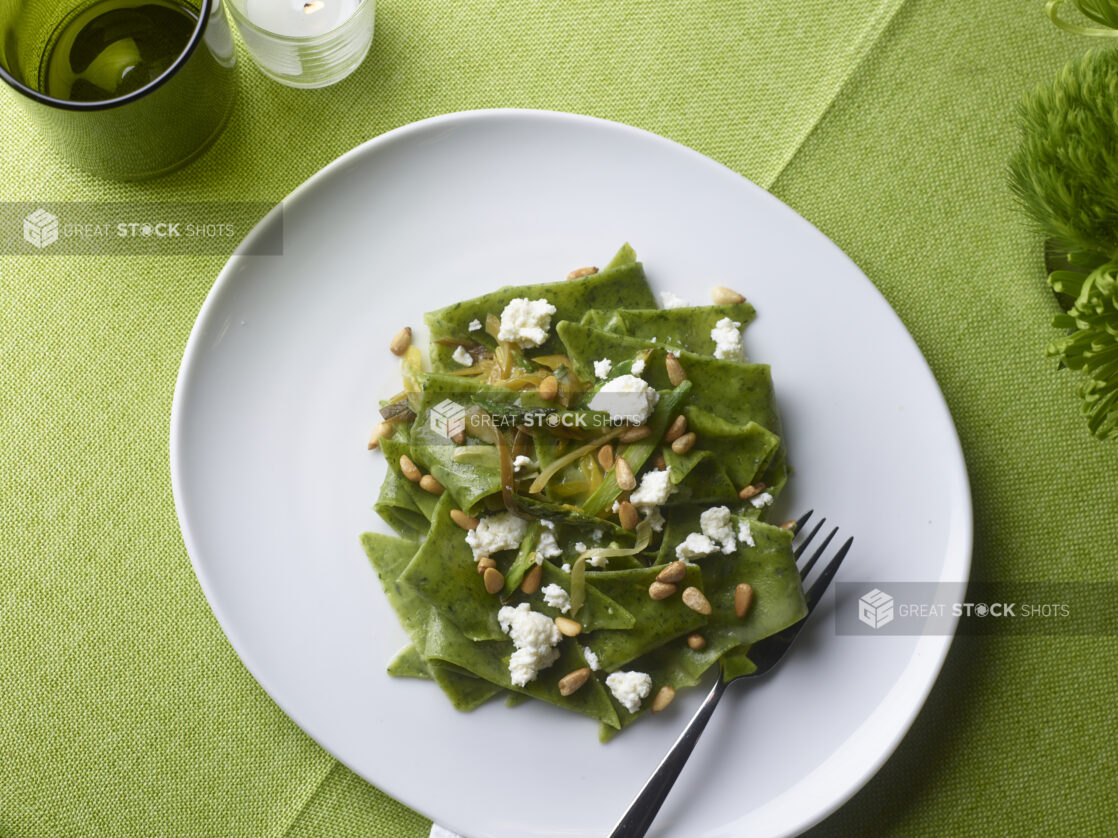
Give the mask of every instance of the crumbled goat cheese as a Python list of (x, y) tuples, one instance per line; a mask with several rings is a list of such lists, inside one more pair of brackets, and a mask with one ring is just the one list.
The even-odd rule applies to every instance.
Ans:
[(750, 524), (748, 520), (740, 520), (738, 527), (738, 539), (745, 545), (749, 547), (755, 547), (755, 541), (752, 533)]
[(644, 359), (637, 359), (633, 362), (631, 370), (633, 375), (638, 376), (642, 375), (645, 369), (646, 363)]
[(501, 315), (498, 340), (511, 342), (522, 348), (530, 348), (539, 346), (547, 340), (552, 315), (556, 313), (556, 308), (545, 299), (531, 300), (524, 298), (515, 298), (506, 306)]
[(484, 327), (481, 321), (477, 319), (473, 319), (468, 325), (468, 331), (472, 332), (480, 330)]
[(526, 533), (528, 522), (507, 512), (503, 512), (482, 518), (475, 529), (467, 532), (465, 538), (467, 543), (473, 551), (475, 563), (482, 556), (487, 556), (500, 551), (518, 548)]
[(597, 378), (602, 379), (608, 378), (612, 368), (612, 362), (609, 358), (598, 360), (593, 362), (594, 371)]
[(629, 500), (636, 507), (644, 507), (657, 506), (665, 503), (675, 489), (670, 480), (670, 471), (666, 470), (654, 470), (647, 472), (642, 476), (640, 484), (632, 493)]
[(676, 558), (686, 561), (693, 558), (700, 558), (714, 552), (718, 547), (709, 537), (700, 533), (690, 533), (683, 542), (676, 547)]
[(742, 344), (741, 323), (727, 317), (719, 320), (711, 331), (710, 336), (716, 346), (714, 354), (715, 358), (726, 360), (744, 360), (744, 355)]
[(615, 514), (619, 512), (621, 500), (615, 500), (610, 510)]
[(611, 420), (615, 422), (627, 421), (637, 424), (645, 423), (659, 399), (659, 393), (645, 381), (631, 374), (626, 374), (605, 383), (592, 399), (589, 405), (590, 409), (609, 413)]
[(583, 646), (582, 651), (583, 655), (589, 667), (593, 671), (598, 671), (600, 667), (600, 663), (597, 655), (590, 649)]
[(647, 697), (651, 691), (652, 681), (648, 674), (634, 671), (618, 671), (609, 675), (606, 680), (606, 684), (616, 699), (631, 713), (637, 712), (643, 699)]
[(559, 584), (551, 583), (540, 590), (546, 604), (550, 607), (559, 609), (561, 613), (567, 613), (571, 606), (569, 594)]
[(670, 292), (666, 291), (660, 293), (662, 304), (664, 309), (673, 309), (686, 307), (690, 307), (690, 303)]
[(603, 568), (607, 566), (609, 561), (608, 557), (596, 556), (586, 558), (586, 563), (592, 567), (597, 568)]
[(452, 355), (452, 359), (463, 366), (468, 367), (474, 365), (474, 359), (463, 346), (458, 346), (454, 351)]
[(572, 568), (570, 563), (563, 563), (561, 567), (562, 570), (567, 573), (570, 573)]
[(650, 522), (653, 532), (662, 532), (667, 521), (660, 512), (659, 507), (652, 506), (641, 510), (647, 520)]
[(531, 459), (524, 455), (518, 455), (513, 461), (514, 472), (519, 472), (522, 468), (531, 464)]
[(584, 542), (579, 541), (574, 544), (573, 548), (576, 552), (580, 554), (588, 549)]
[(703, 534), (713, 541), (719, 543), (724, 554), (729, 554), (737, 548), (736, 539), (731, 524), (730, 509), (725, 506), (708, 508), (700, 515), (700, 524)]
[[(536, 563), (541, 565), (544, 559), (556, 558), (562, 554), (562, 550), (557, 543), (554, 531), (554, 524), (548, 521), (543, 521), (544, 527), (541, 532), (536, 550)], [(551, 523), (550, 527), (546, 526)]]
[(558, 649), (554, 648), (563, 638), (553, 620), (546, 615), (532, 611), (527, 603), (522, 603), (515, 608), (506, 605), (498, 611), (498, 619), (502, 631), (512, 639), (515, 649), (510, 659), (509, 670), (513, 685), (522, 687), (536, 678), (540, 671), (549, 667), (557, 660), (560, 654)]
[(764, 492), (750, 499), (750, 501), (755, 508), (761, 508), (772, 504), (774, 500), (773, 496), (769, 492)]

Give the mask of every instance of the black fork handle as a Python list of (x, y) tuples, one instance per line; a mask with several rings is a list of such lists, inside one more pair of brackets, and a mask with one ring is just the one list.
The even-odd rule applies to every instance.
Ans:
[(716, 683), (700, 707), (649, 780), (610, 834), (610, 838), (641, 838), (646, 834), (686, 763), (727, 687), (720, 671)]

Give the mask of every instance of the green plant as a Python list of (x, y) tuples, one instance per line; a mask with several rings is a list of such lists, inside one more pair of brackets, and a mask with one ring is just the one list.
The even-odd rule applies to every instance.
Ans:
[(1010, 161), (1010, 185), (1024, 210), (1055, 246), (1067, 252), (1074, 270), (1053, 271), (1048, 280), (1054, 291), (1072, 301), (1066, 313), (1056, 316), (1053, 325), (1069, 333), (1048, 346), (1047, 353), (1088, 377), (1079, 392), (1090, 432), (1100, 439), (1118, 437), (1118, 50), (1092, 51), (1066, 65), (1051, 85), (1040, 87), (1024, 98), (1020, 107), (1021, 141)]
[(1072, 0), (1073, 4), (1083, 16), (1107, 28), (1102, 29), (1095, 27), (1069, 23), (1058, 16), (1059, 9), (1064, 5), (1065, 0), (1047, 0), (1046, 13), (1055, 25), (1071, 33), (1093, 37), (1118, 37), (1118, 3), (1107, 0)]

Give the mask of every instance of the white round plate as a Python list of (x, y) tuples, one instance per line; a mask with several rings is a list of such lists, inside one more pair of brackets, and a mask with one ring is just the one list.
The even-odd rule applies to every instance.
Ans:
[[(507, 110), (455, 113), (406, 126), (367, 142), (313, 176), (282, 203), (283, 256), (232, 257), (201, 309), (185, 354), (174, 397), (170, 441), (173, 488), (183, 536), (202, 588), (234, 648), (259, 682), (298, 725), (355, 772), (420, 812), (471, 838), (605, 835), (663, 756), (706, 690), (687, 691), (669, 708), (601, 746), (594, 722), (541, 704), (508, 709), (498, 700), (470, 714), (457, 713), (432, 683), (387, 677), (384, 665), (406, 641), (357, 542), (362, 530), (387, 530), (371, 509), (385, 469), (380, 453), (365, 451), (380, 399), (399, 390), (397, 362), (387, 342), (404, 325), (419, 326), (424, 311), (509, 284), (552, 281), (578, 266), (604, 263), (625, 240), (635, 247), (653, 285), (700, 304), (716, 283), (743, 291), (760, 312), (745, 341), (750, 358), (771, 364), (795, 475), (781, 502), (787, 517), (812, 507), (857, 539), (840, 579), (941, 582), (961, 590), (970, 569), (971, 513), (965, 468), (950, 415), (921, 354), (895, 314), (858, 268), (820, 232), (764, 190), (692, 150), (628, 126), (561, 113)], [(906, 732), (938, 674), (950, 637), (842, 637), (834, 631), (833, 600), (822, 605), (783, 667), (763, 682), (735, 686), (718, 711), (659, 818), (653, 835), (794, 836), (840, 806), (880, 767)], [(275, 212), (252, 235), (275, 233)]]

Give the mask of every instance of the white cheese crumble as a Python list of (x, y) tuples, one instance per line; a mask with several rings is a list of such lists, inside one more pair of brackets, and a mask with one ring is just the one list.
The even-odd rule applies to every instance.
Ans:
[(774, 501), (773, 497), (769, 492), (764, 492), (750, 499), (750, 501), (755, 508), (760, 508), (771, 505)]
[(488, 556), (503, 550), (518, 548), (526, 533), (528, 522), (507, 512), (503, 512), (482, 518), (475, 529), (467, 532), (465, 538), (467, 543), (473, 551), (475, 563), (482, 556)]
[(574, 544), (573, 548), (576, 552), (580, 554), (584, 552), (588, 549), (584, 542), (579, 541)]
[(518, 472), (525, 467), (531, 465), (531, 459), (524, 455), (518, 455), (513, 461), (514, 472)]
[(536, 551), (537, 555), (536, 560), (536, 564), (542, 564), (543, 560), (557, 557), (562, 555), (562, 550), (557, 543), (555, 536), (555, 526), (553, 522), (546, 520), (542, 520), (541, 523), (543, 527), (537, 546)]
[(556, 308), (545, 299), (531, 300), (524, 298), (515, 298), (506, 306), (501, 315), (498, 340), (511, 342), (523, 348), (530, 348), (539, 346), (547, 340), (552, 315), (556, 313)]
[(550, 607), (559, 609), (561, 613), (567, 613), (571, 606), (569, 594), (559, 584), (553, 583), (541, 588), (541, 594), (543, 595), (545, 603)]
[(738, 527), (738, 539), (744, 544), (749, 547), (755, 547), (755, 541), (752, 533), (750, 524), (748, 520), (740, 520)]
[(563, 563), (561, 567), (562, 570), (567, 573), (570, 573), (572, 568), (570, 563)]
[(501, 628), (513, 641), (515, 650), (510, 659), (509, 668), (512, 684), (521, 687), (534, 680), (540, 671), (549, 667), (558, 659), (560, 653), (555, 647), (562, 637), (553, 620), (546, 615), (532, 611), (527, 603), (522, 603), (515, 608), (504, 606), (498, 611), (498, 620)]
[(719, 320), (711, 331), (710, 336), (716, 346), (714, 354), (715, 358), (725, 360), (744, 360), (744, 353), (742, 345), (741, 323), (727, 317)]
[(645, 360), (637, 358), (633, 363), (631, 370), (633, 375), (639, 376), (643, 374), (646, 364)]
[(690, 307), (691, 304), (685, 300), (668, 291), (664, 291), (660, 293), (663, 309), (675, 309), (679, 308)]
[(615, 514), (619, 512), (621, 501), (619, 500), (615, 500), (611, 508), (611, 512)]
[(468, 331), (472, 332), (481, 330), (484, 327), (481, 321), (477, 319), (473, 319), (468, 325)]
[(600, 663), (597, 655), (590, 649), (583, 646), (582, 651), (583, 655), (589, 667), (593, 671), (598, 671), (600, 668)]
[(607, 566), (609, 561), (608, 557), (598, 556), (594, 556), (586, 558), (586, 563), (592, 567), (597, 568), (603, 568)]
[(631, 714), (638, 711), (642, 700), (648, 696), (651, 691), (652, 681), (648, 674), (634, 671), (618, 671), (609, 675), (606, 680), (606, 685), (614, 696)]
[(645, 423), (659, 399), (659, 393), (642, 379), (630, 374), (625, 374), (605, 383), (593, 397), (589, 405), (590, 409), (609, 413), (611, 420), (615, 422), (626, 421), (636, 424)]
[(646, 507), (662, 505), (676, 489), (670, 482), (670, 473), (667, 469), (647, 471), (642, 477), (640, 484), (632, 493), (629, 500), (636, 507)]
[(737, 547), (736, 538), (731, 525), (730, 509), (725, 506), (707, 508), (700, 516), (700, 524), (703, 534), (713, 541), (719, 544), (723, 553), (728, 554), (734, 551)]
[(452, 359), (461, 365), (468, 367), (474, 365), (474, 359), (463, 346), (458, 346), (454, 351), (452, 355)]
[(595, 361), (594, 360), (593, 365), (596, 378), (601, 379), (607, 379), (612, 369), (612, 361), (607, 358), (599, 360)]
[(695, 558), (700, 558), (714, 552), (718, 547), (709, 537), (700, 533), (690, 533), (683, 542), (676, 546), (676, 558), (685, 561)]
[(645, 517), (650, 523), (653, 532), (662, 532), (667, 521), (660, 512), (659, 507), (653, 506), (641, 509)]

